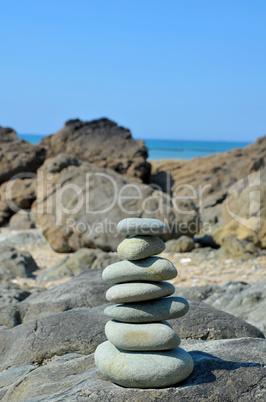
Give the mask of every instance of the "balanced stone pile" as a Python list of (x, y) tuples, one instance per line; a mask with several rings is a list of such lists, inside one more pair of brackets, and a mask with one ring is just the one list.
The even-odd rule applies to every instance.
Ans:
[(166, 226), (160, 221), (153, 219), (128, 218), (118, 222), (118, 232), (131, 236), (125, 239), (118, 247), (118, 254), (126, 260), (108, 266), (103, 273), (103, 279), (113, 285), (107, 292), (106, 299), (112, 303), (118, 303), (105, 308), (105, 314), (112, 319), (106, 324), (105, 331), (108, 340), (97, 347), (95, 354), (95, 362), (101, 372), (113, 382), (124, 387), (145, 388), (155, 388), (168, 386), (176, 384), (189, 376), (193, 369), (193, 361), (190, 355), (179, 346), (180, 338), (165, 320), (184, 316), (189, 308), (188, 302), (180, 297), (170, 297), (176, 289), (172, 284), (163, 281), (175, 278), (177, 274), (177, 270), (171, 262), (166, 259), (152, 256), (162, 252), (165, 247), (164, 243), (158, 236), (166, 231)]

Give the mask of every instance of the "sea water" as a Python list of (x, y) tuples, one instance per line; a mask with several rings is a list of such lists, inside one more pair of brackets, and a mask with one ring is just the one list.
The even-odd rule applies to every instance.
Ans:
[[(148, 150), (149, 159), (153, 160), (170, 159), (190, 159), (201, 156), (202, 157), (213, 154), (218, 153), (224, 152), (234, 148), (242, 148), (249, 144), (248, 142), (207, 141), (170, 140), (145, 139), (145, 143)], [(45, 135), (23, 134), (18, 134), (18, 137), (22, 138), (27, 141), (34, 144), (38, 144)]]

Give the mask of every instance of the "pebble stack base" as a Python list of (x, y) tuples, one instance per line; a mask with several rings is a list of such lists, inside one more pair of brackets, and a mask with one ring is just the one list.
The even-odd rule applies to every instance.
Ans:
[(105, 325), (105, 333), (108, 340), (97, 347), (95, 354), (96, 365), (104, 376), (113, 382), (124, 387), (133, 388), (157, 388), (175, 385), (187, 378), (193, 370), (193, 360), (190, 355), (179, 346), (181, 341), (179, 336), (165, 320), (184, 316), (190, 308), (185, 298), (172, 296), (175, 290), (174, 286), (163, 280), (174, 278), (177, 274), (176, 269), (169, 260), (153, 256), (162, 252), (165, 247), (164, 243), (157, 235), (165, 233), (166, 227), (161, 221), (150, 219), (130, 218), (119, 222), (118, 229), (122, 233), (131, 236), (125, 239), (118, 247), (118, 254), (126, 260), (107, 267), (103, 273), (103, 279), (114, 285), (106, 293), (106, 299), (114, 304), (106, 308), (104, 312), (111, 320)]
[(182, 381), (190, 375), (193, 369), (193, 360), (190, 355), (186, 351), (179, 347), (161, 352), (131, 352), (116, 348), (111, 342), (107, 341), (97, 347), (95, 354), (95, 361), (97, 366), (104, 376), (118, 385), (130, 388), (159, 388), (174, 385)]

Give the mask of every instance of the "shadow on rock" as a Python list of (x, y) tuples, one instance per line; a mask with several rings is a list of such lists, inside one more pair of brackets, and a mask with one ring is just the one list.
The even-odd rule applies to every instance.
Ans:
[[(194, 362), (195, 366), (193, 371), (186, 381), (181, 384), (184, 386), (193, 386), (201, 384), (210, 383), (215, 382), (217, 378), (214, 372), (221, 371), (232, 371), (237, 370), (241, 368), (256, 367), (263, 367), (263, 365), (259, 363), (249, 362), (238, 362), (226, 360), (217, 357), (213, 355), (199, 350), (189, 352)], [(177, 385), (180, 386), (181, 382)]]

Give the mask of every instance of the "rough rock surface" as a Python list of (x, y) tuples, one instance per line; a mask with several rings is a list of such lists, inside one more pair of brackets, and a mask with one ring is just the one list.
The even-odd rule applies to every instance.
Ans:
[(16, 133), (13, 129), (0, 127), (0, 184), (9, 180), (14, 176), (20, 173), (31, 172), (36, 172), (38, 168), (42, 165), (45, 157), (45, 152), (44, 148), (36, 146), (25, 141), (17, 137)]
[[(32, 356), (31, 346), (25, 347), (29, 334), (37, 324), (41, 333), (45, 330), (40, 328), (44, 325), (52, 327), (55, 322), (64, 322), (62, 332), (68, 325), (70, 329), (75, 326), (77, 321), (81, 318), (78, 313), (80, 311), (89, 317), (91, 312), (93, 317), (97, 317), (102, 326), (95, 329), (94, 335), (87, 334), (87, 342), (94, 345), (93, 352), (97, 345), (105, 340), (104, 327), (108, 319), (104, 314), (105, 305), (91, 308), (78, 308), (75, 306), (83, 304), (74, 302), (64, 310), (60, 310), (60, 305), (58, 310), (50, 311), (50, 314), (44, 314), (40, 308), (38, 315), (37, 310), (40, 306), (40, 302), (37, 306), (34, 317), (32, 312), (31, 318), (28, 313), (29, 320), (21, 325), (16, 324), (15, 328), (0, 330), (0, 351), (6, 351), (0, 354), (0, 367), (4, 368), (3, 361), (8, 365), (8, 360), (17, 349), (21, 356), (18, 361), (15, 353), (13, 364), (17, 364), (29, 362), (28, 355)], [(263, 334), (259, 330), (243, 321), (224, 312), (219, 311), (203, 303), (198, 302), (194, 303), (190, 299), (190, 306), (196, 311), (188, 313), (186, 317), (171, 320), (170, 323), (174, 330), (179, 332), (181, 339), (197, 339), (212, 340), (245, 337), (252, 337), (263, 338)], [(73, 338), (69, 336), (68, 341), (69, 347), (73, 352), (72, 343), (86, 342), (79, 337)], [(60, 341), (57, 346), (55, 345), (56, 350), (48, 356), (47, 354), (42, 358), (49, 358), (55, 354), (60, 356)], [(20, 306), (25, 305), (30, 308), (31, 303), (27, 303), (27, 299), (31, 298), (35, 295), (31, 295), (23, 302), (19, 303)], [(89, 321), (80, 322), (77, 332), (83, 326), (90, 326)], [(44, 334), (41, 337), (43, 343), (50, 343)], [(36, 347), (35, 353), (40, 354), (44, 352)], [(56, 326), (53, 331), (56, 337)], [(45, 298), (49, 299), (49, 292)], [(12, 342), (12, 350), (9, 350), (10, 346)], [(83, 303), (88, 306), (88, 301)], [(39, 343), (40, 349), (42, 349), (41, 343)], [(42, 291), (41, 296), (46, 293)], [(93, 304), (97, 304), (96, 299)], [(56, 344), (56, 339), (52, 340)]]
[(237, 250), (239, 254), (243, 248), (242, 254), (244, 254), (248, 242), (254, 248), (248, 251), (252, 253), (256, 252), (256, 246), (263, 249), (266, 249), (266, 167), (264, 169), (248, 177), (247, 184), (245, 187), (245, 181), (240, 182), (239, 190), (231, 193), (222, 205), (220, 223), (213, 231), (213, 237), (216, 243), (222, 245), (224, 249), (224, 242), (227, 246), (231, 242), (230, 238), (234, 235), (241, 242), (231, 251), (231, 255)]
[(15, 327), (11, 329), (2, 329), (0, 332), (0, 370), (3, 370), (14, 365), (23, 364), (42, 363), (44, 359), (48, 359), (56, 355), (61, 355), (72, 352), (85, 354), (92, 353), (95, 349), (105, 338), (103, 329), (106, 322), (104, 316), (98, 313), (98, 309), (77, 308), (72, 310), (50, 315), (49, 317), (43, 317)]
[(254, 401), (263, 402), (265, 398), (265, 387), (266, 383), (265, 372), (263, 365), (263, 357), (266, 352), (266, 341), (259, 339), (243, 339), (208, 341), (184, 341), (181, 346), (189, 352), (194, 362), (194, 369), (191, 375), (181, 384), (169, 388), (144, 390), (136, 389), (127, 389), (116, 385), (105, 379), (99, 372), (94, 364), (93, 354), (86, 356), (71, 352), (62, 356), (56, 357), (52, 361), (47, 360), (42, 366), (24, 363), (16, 367), (11, 367), (0, 373), (0, 397), (3, 402), (14, 402), (18, 400), (29, 400), (39, 402), (51, 402), (63, 400), (68, 402), (93, 400), (99, 402), (112, 400), (125, 402), (129, 400), (135, 402), (163, 400), (168, 402), (188, 400), (192, 402), (205, 401), (232, 401), (247, 402)]
[(95, 270), (89, 272), (85, 271), (77, 275), (67, 282), (40, 292), (35, 292), (24, 301), (20, 303), (11, 306), (7, 306), (0, 308), (0, 325), (4, 325), (8, 327), (12, 327), (21, 323), (25, 323), (31, 320), (50, 315), (54, 313), (61, 312), (81, 307), (93, 307), (98, 306), (106, 302), (105, 293), (108, 287), (102, 280), (101, 275), (101, 270)]
[[(107, 170), (98, 168), (91, 164), (80, 162), (73, 158), (71, 162), (68, 155), (60, 155), (53, 159), (48, 159), (38, 171), (37, 183), (42, 183), (37, 192), (37, 198), (33, 205), (33, 211), (35, 215), (36, 224), (40, 226), (53, 249), (59, 252), (68, 252), (75, 251), (82, 247), (101, 248), (107, 251), (114, 250), (125, 236), (117, 233), (116, 225), (122, 219), (130, 216), (155, 218), (168, 221), (171, 233), (165, 234), (166, 238), (177, 238), (184, 234), (192, 236), (197, 232), (198, 224), (198, 213), (192, 201), (188, 200), (182, 200), (177, 204), (178, 208), (174, 206), (171, 200), (162, 192), (155, 190), (144, 184), (134, 182), (126, 177)], [(62, 158), (70, 165), (66, 166), (61, 164), (55, 172), (54, 168), (59, 158), (62, 163)]]
[(38, 270), (38, 267), (36, 263), (30, 253), (26, 251), (22, 251), (18, 250), (11, 246), (2, 246), (0, 242), (0, 281), (7, 280), (12, 278), (21, 277), (27, 277), (31, 276), (34, 272)]
[(266, 306), (266, 280), (262, 281), (262, 282), (253, 284), (241, 283), (230, 283), (226, 286), (221, 287), (216, 290), (216, 292), (209, 296), (205, 301), (207, 304), (211, 305), (217, 309), (225, 311), (238, 317), (257, 327), (266, 334), (266, 320), (265, 316)]
[(133, 139), (129, 130), (119, 126), (115, 123), (105, 118), (88, 122), (84, 122), (79, 120), (71, 120), (66, 123), (63, 128), (53, 135), (46, 137), (41, 141), (40, 146), (46, 148), (46, 154), (48, 158), (53, 157), (63, 152), (71, 154), (84, 161), (92, 163), (100, 167), (111, 169), (117, 172), (142, 181), (148, 183), (150, 172), (150, 165), (146, 160), (148, 156), (144, 141)]
[(247, 337), (258, 337), (263, 338), (264, 336), (262, 332), (257, 328), (234, 316), (223, 311), (218, 311), (214, 308), (197, 300), (188, 298), (189, 306), (189, 312), (184, 316), (174, 320), (170, 320), (169, 323), (182, 339), (197, 339), (208, 340)]
[(234, 282), (230, 281), (223, 286), (212, 285), (185, 287), (176, 287), (175, 295), (190, 299), (191, 298), (203, 301), (207, 304), (240, 318), (250, 324), (260, 329), (266, 335), (266, 319), (265, 314), (266, 304), (266, 280), (256, 283)]
[(104, 268), (111, 264), (121, 261), (121, 259), (117, 253), (104, 252), (103, 250), (99, 249), (93, 249), (81, 248), (69, 257), (67, 257), (54, 266), (38, 275), (37, 282), (39, 283), (56, 280), (63, 277), (70, 277), (75, 275), (82, 271), (85, 271), (89, 269)]

